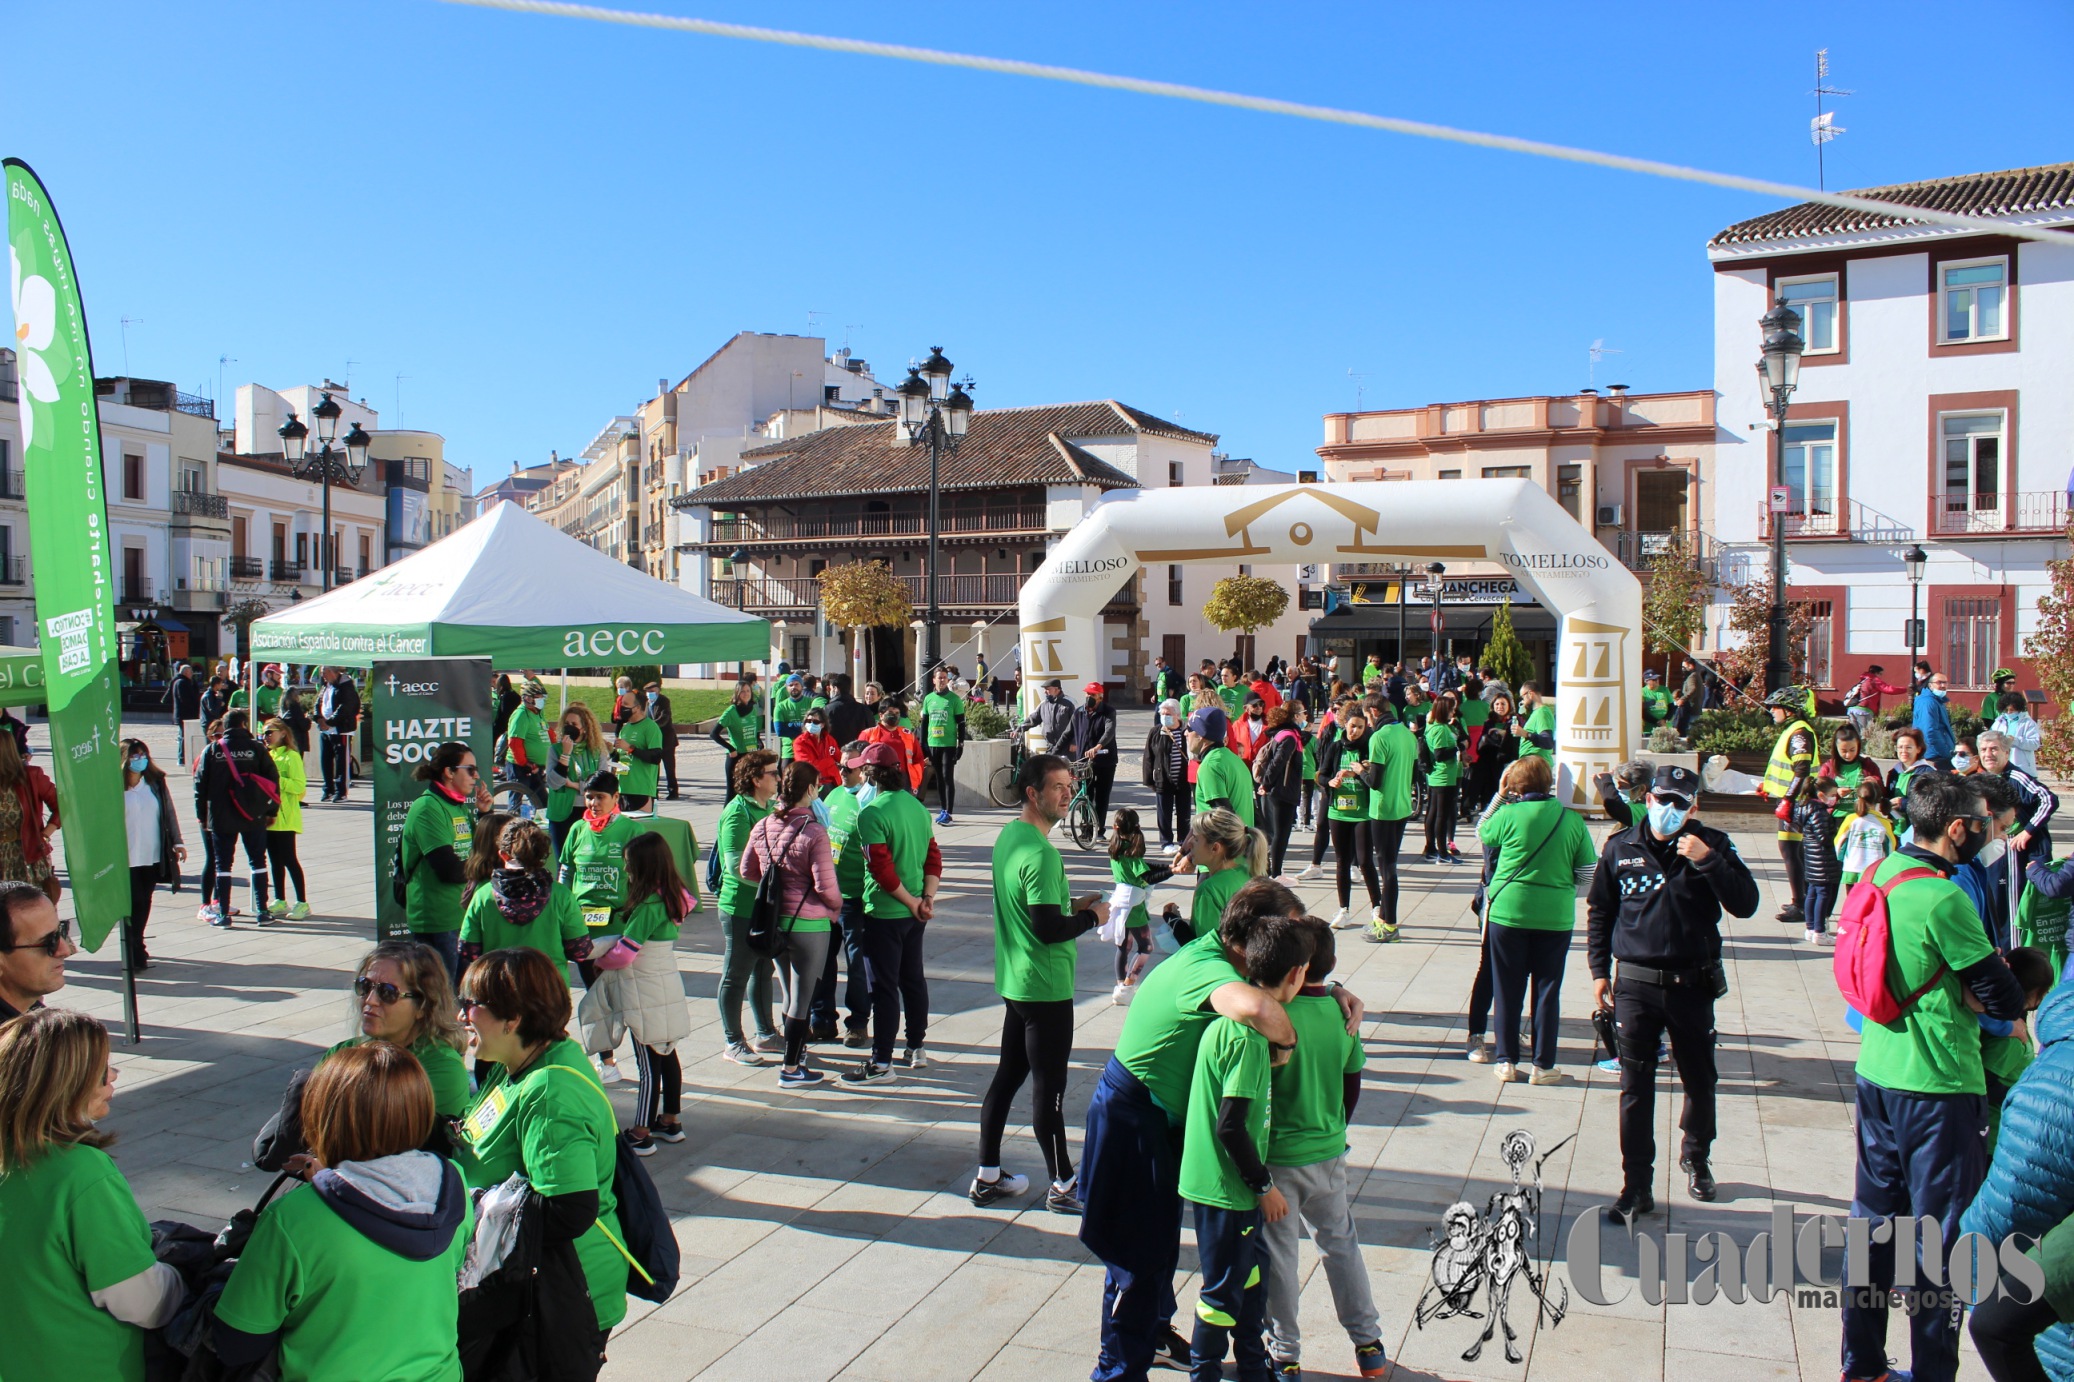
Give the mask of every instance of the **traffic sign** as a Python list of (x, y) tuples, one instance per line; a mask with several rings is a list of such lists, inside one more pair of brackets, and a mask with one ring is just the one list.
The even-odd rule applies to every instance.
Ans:
[(1905, 620), (1904, 642), (1911, 648), (1922, 648), (1927, 644), (1926, 621), (1919, 619)]
[(1769, 493), (1769, 511), (1774, 514), (1787, 514), (1792, 512), (1791, 491), (1788, 486), (1772, 486)]
[(1437, 636), (1444, 631), (1444, 618), (1440, 609), (1436, 608), (1430, 614), (1429, 625), (1432, 633)]

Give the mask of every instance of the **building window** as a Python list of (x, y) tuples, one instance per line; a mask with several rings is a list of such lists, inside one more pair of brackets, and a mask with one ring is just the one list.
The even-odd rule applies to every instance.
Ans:
[(1184, 466), (1182, 461), (1170, 461), (1169, 466), (1169, 487), (1181, 487), (1184, 483)]
[(123, 495), (125, 500), (141, 502), (145, 496), (145, 460), (141, 454), (125, 451), (123, 455)]
[(1481, 473), (1483, 478), (1507, 478), (1530, 479), (1532, 475), (1531, 467), (1523, 465), (1510, 465), (1506, 466), (1483, 466)]
[(1941, 670), (1945, 671), (1955, 689), (1989, 688), (2000, 650), (2000, 602), (1993, 598), (1947, 598), (1945, 605), (1945, 655)]
[(1784, 480), (1791, 492), (1791, 512), (1806, 518), (1837, 513), (1837, 422), (1825, 421), (1786, 424), (1784, 439)]
[(1581, 493), (1582, 467), (1578, 465), (1561, 465), (1557, 473), (1559, 502), (1572, 518), (1581, 520)]
[(1167, 596), (1169, 605), (1178, 607), (1184, 604), (1183, 585), (1183, 566), (1170, 564), (1167, 568)]
[(1963, 531), (1972, 525), (1974, 516), (1985, 515), (1992, 521), (1988, 526), (1999, 526), (2002, 504), (2000, 480), (2006, 415), (1999, 411), (1993, 413), (1946, 415), (1940, 419), (1943, 454), (1942, 486), (1943, 494), (1939, 531)]
[(1832, 275), (1780, 281), (1776, 286), (1779, 300), (1795, 309), (1802, 317), (1802, 334), (1808, 354), (1833, 353), (1839, 349), (1838, 326), (1838, 279)]
[(1810, 605), (1811, 619), (1805, 650), (1805, 673), (1811, 685), (1825, 688), (1833, 686), (1832, 657), (1834, 642), (1833, 604), (1829, 601), (1811, 601)]
[(1443, 480), (1458, 480), (1462, 478), (1463, 472), (1459, 469), (1449, 469), (1447, 470), (1440, 470), (1437, 475), (1437, 478)]
[(2007, 337), (2007, 259), (1998, 259), (1962, 264), (1947, 264), (1940, 266), (1941, 339), (1947, 343), (1999, 339)]

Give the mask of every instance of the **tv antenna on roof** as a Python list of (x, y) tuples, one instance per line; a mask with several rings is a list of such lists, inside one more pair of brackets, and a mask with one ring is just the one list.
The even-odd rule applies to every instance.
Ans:
[(1588, 385), (1595, 387), (1595, 373), (1597, 364), (1607, 355), (1624, 353), (1621, 349), (1604, 346), (1603, 338), (1595, 340), (1588, 349), (1589, 364), (1588, 369)]
[(1826, 174), (1824, 146), (1847, 130), (1833, 123), (1834, 113), (1824, 109), (1824, 97), (1845, 97), (1853, 95), (1853, 91), (1831, 87), (1829, 83), (1828, 49), (1816, 50), (1816, 86), (1811, 93), (1816, 97), (1816, 114), (1810, 122), (1810, 137), (1817, 150), (1818, 162), (1818, 189), (1826, 191)]
[(1356, 381), (1357, 395), (1357, 412), (1365, 411), (1365, 379), (1369, 376), (1364, 372), (1358, 372), (1349, 366), (1346, 372), (1348, 377)]

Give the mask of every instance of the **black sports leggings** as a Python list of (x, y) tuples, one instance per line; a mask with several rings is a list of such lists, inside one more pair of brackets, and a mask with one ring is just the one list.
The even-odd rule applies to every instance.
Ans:
[(1368, 823), (1370, 839), (1381, 881), (1381, 908), (1384, 921), (1392, 925), (1397, 925), (1400, 893), (1399, 856), (1409, 819), (1373, 820)]
[(2062, 1322), (2051, 1304), (2043, 1299), (2030, 1304), (2018, 1304), (2007, 1293), (1993, 1292), (1970, 1312), (1969, 1329), (1989, 1376), (1997, 1382), (2045, 1382), (2048, 1377), (2035, 1352), (2035, 1340), (2044, 1330)]
[(1074, 1176), (1063, 1114), (1063, 1100), (1073, 1039), (1073, 1001), (1065, 1000), (1029, 1002), (1005, 999), (999, 1064), (982, 1103), (979, 1158), (981, 1166), (1000, 1166), (1002, 1140), (1011, 1104), (1025, 1081), (1034, 1077), (1032, 1128), (1053, 1183), (1064, 1182)]
[(1118, 983), (1128, 982), (1148, 964), (1152, 946), (1150, 926), (1126, 928), (1116, 947), (1116, 978)]
[(1338, 905), (1343, 908), (1349, 905), (1351, 890), (1351, 868), (1358, 863), (1371, 906), (1379, 908), (1382, 904), (1375, 859), (1370, 845), (1370, 822), (1333, 819), (1330, 823), (1332, 846), (1335, 857)]
[(633, 1045), (638, 1077), (635, 1125), (653, 1130), (660, 1115), (676, 1116), (680, 1109), (682, 1084), (681, 1060), (674, 1048), (666, 1054), (635, 1041)]
[(935, 772), (939, 791), (942, 812), (947, 815), (954, 815), (955, 783), (955, 770), (961, 751), (956, 747), (934, 747), (927, 751), (929, 760)]
[(297, 852), (298, 833), (293, 831), (269, 830), (267, 834), (267, 850), (271, 868), (275, 897), (285, 900), (288, 894), (288, 881), (292, 879), (296, 900), (308, 902), (304, 874)]
[(1456, 824), (1458, 787), (1451, 786), (1429, 786), (1425, 816), (1425, 849), (1427, 853), (1445, 852), (1451, 847)]

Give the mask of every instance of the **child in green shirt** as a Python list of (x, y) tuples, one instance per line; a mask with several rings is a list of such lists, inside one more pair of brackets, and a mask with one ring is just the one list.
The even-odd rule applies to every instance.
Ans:
[[(2001, 1108), (2008, 1093), (2034, 1059), (2026, 1022), (1999, 1021), (1982, 1013), (1978, 999), (1968, 990), (1964, 996), (1980, 1027), (1981, 1055), (1989, 1113), (1988, 1152), (1991, 1157), (1998, 1134)], [(2041, 949), (2019, 946), (2008, 953), (2007, 962), (2025, 993), (2026, 1011), (2034, 1013), (2056, 982), (2051, 961)]]
[(1296, 1051), (1270, 1074), (1272, 1118), (1265, 1161), (1290, 1211), (1261, 1230), (1267, 1265), (1266, 1337), (1275, 1377), (1300, 1366), (1298, 1241), (1305, 1226), (1318, 1249), (1337, 1315), (1355, 1347), (1358, 1372), (1368, 1378), (1388, 1370), (1378, 1316), (1351, 1211), (1346, 1172), (1346, 1126), (1357, 1103), (1365, 1054), (1360, 1039), (1347, 1031), (1337, 1002), (1324, 986), (1337, 961), (1333, 932), (1317, 917), (1306, 921), (1314, 948), (1301, 991), (1284, 1004), (1296, 1037)]
[(1112, 1000), (1117, 1007), (1127, 1005), (1144, 970), (1149, 965), (1152, 946), (1147, 901), (1152, 880), (1145, 854), (1145, 842), (1137, 812), (1126, 808), (1114, 812), (1109, 851), (1113, 880), (1118, 884), (1144, 890), (1147, 896), (1137, 901), (1121, 924), (1117, 938), (1116, 983)]
[[(1265, 1036), (1222, 1016), (1209, 1025), (1198, 1048), (1185, 1117), (1178, 1191), (1194, 1208), (1201, 1282), (1191, 1349), (1196, 1377), (1218, 1377), (1228, 1349), (1235, 1354), (1240, 1376), (1265, 1376), (1269, 1365), (1263, 1333), (1266, 1313), (1264, 1225), (1281, 1221), (1290, 1209), (1265, 1163), (1271, 1066), (1289, 1053), (1271, 1053)], [(1290, 927), (1281, 932), (1269, 954), (1256, 957), (1250, 983), (1286, 1004), (1304, 984), (1313, 944), (1310, 928)]]

